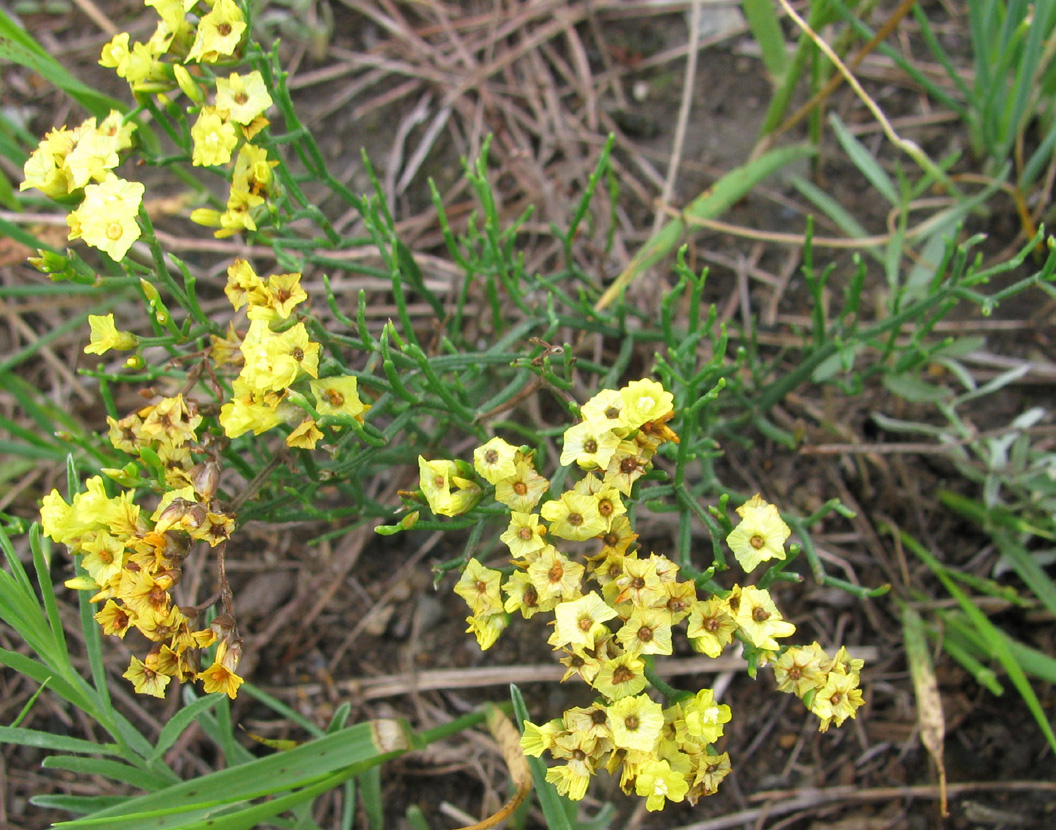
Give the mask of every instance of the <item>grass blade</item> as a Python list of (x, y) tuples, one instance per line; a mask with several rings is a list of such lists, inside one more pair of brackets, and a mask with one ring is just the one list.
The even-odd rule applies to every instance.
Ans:
[(797, 144), (772, 150), (752, 161), (729, 172), (691, 203), (683, 212), (684, 219), (675, 219), (666, 224), (644, 244), (626, 268), (596, 302), (594, 308), (599, 311), (611, 304), (627, 286), (643, 272), (671, 253), (678, 244), (687, 225), (692, 225), (692, 220), (716, 218), (745, 196), (761, 181), (794, 161), (812, 156), (817, 151), (809, 145)]

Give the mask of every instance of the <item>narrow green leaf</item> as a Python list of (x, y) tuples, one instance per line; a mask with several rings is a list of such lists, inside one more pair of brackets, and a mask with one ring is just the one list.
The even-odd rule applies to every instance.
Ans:
[(992, 656), (999, 661), (1030, 710), (1050, 746), (1056, 751), (1056, 736), (1038, 699), (1018, 662), (1010, 649), (1006, 638), (948, 575), (944, 567), (928, 550), (909, 534), (903, 532), (898, 534), (905, 545), (923, 561), (943, 583), (949, 593), (953, 596), (985, 642)]
[(52, 669), (40, 662), (30, 657), (4, 649), (0, 649), (0, 663), (41, 684), (47, 683), (49, 688), (61, 697), (79, 708), (86, 711), (90, 708), (84, 692), (60, 676)]
[[(574, 821), (570, 820), (567, 808), (568, 800), (559, 795), (553, 785), (545, 779), (547, 766), (539, 757), (527, 757), (532, 776), (535, 790), (549, 830), (572, 830), (576, 825)], [(523, 722), (528, 720), (528, 711), (519, 689), (515, 684), (511, 684), (510, 692), (517, 724), (523, 733)]]
[(42, 767), (50, 769), (61, 769), (87, 775), (99, 775), (143, 790), (154, 791), (168, 786), (173, 782), (166, 777), (116, 760), (72, 756), (49, 756), (43, 760)]
[(86, 814), (122, 803), (127, 798), (123, 796), (81, 796), (56, 794), (34, 796), (30, 797), (30, 803), (38, 807), (60, 810), (76, 814)]
[(225, 696), (218, 692), (197, 699), (185, 706), (172, 718), (164, 725), (148, 762), (152, 764), (161, 759), (164, 754), (175, 742), (187, 727), (203, 712), (216, 705)]
[(10, 743), (63, 752), (95, 755), (100, 754), (115, 755), (119, 754), (117, 746), (113, 744), (102, 744), (90, 741), (30, 729), (0, 726), (0, 743)]
[(792, 162), (812, 156), (817, 152), (807, 144), (796, 144), (771, 150), (758, 158), (729, 172), (691, 203), (683, 212), (687, 221), (676, 219), (667, 223), (641, 247), (628, 266), (605, 292), (595, 305), (596, 311), (605, 308), (639, 275), (669, 255), (677, 246), (687, 226), (692, 226), (693, 218), (706, 219), (716, 218), (745, 196), (760, 182)]
[(1005, 530), (994, 530), (992, 535), (1002, 553), (1010, 562), (1018, 575), (1048, 610), (1051, 614), (1056, 615), (1056, 586), (1044, 570), (1012, 533)]
[(885, 374), (883, 378), (883, 384), (890, 392), (910, 402), (917, 403), (936, 403), (949, 400), (951, 396), (951, 391), (943, 387), (928, 383), (915, 376), (904, 374)]
[[(160, 828), (184, 826), (187, 821), (245, 801), (313, 784), (342, 770), (361, 764), (371, 765), (403, 753), (410, 747), (411, 738), (402, 722), (390, 720), (377, 720), (358, 724), (348, 729), (307, 743), (288, 751), (274, 754), (174, 785), (150, 795), (129, 799), (120, 806), (99, 812), (79, 821), (60, 825), (74, 827), (96, 826), (116, 830), (150, 826)], [(152, 818), (149, 825), (143, 821)]]
[(900, 200), (897, 189), (894, 183), (875, 158), (865, 147), (845, 126), (835, 113), (830, 113), (829, 122), (837, 139), (856, 167), (892, 206), (899, 206)]
[(743, 0), (741, 5), (753, 36), (760, 48), (764, 64), (775, 82), (780, 82), (784, 77), (789, 63), (786, 47), (786, 41), (776, 14), (777, 5), (770, 0)]
[(0, 9), (0, 59), (5, 59), (35, 71), (50, 84), (63, 90), (72, 97), (83, 107), (97, 117), (105, 117), (111, 109), (124, 111), (126, 105), (84, 84), (75, 78), (10, 17)]

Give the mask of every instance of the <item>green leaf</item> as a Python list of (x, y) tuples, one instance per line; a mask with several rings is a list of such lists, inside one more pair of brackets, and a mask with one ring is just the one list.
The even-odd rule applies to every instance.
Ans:
[[(536, 793), (549, 830), (572, 830), (577, 826), (573, 811), (570, 816), (569, 805), (575, 810), (574, 804), (558, 794), (553, 785), (545, 779), (547, 766), (539, 757), (527, 757)], [(510, 690), (516, 721), (523, 733), (523, 722), (528, 720), (528, 711), (521, 694), (516, 684), (511, 684)]]
[(831, 113), (829, 120), (834, 132), (835, 136), (855, 166), (881, 194), (887, 200), (894, 206), (899, 206), (900, 200), (897, 189), (894, 183), (875, 158), (865, 147), (844, 125), (835, 113)]
[(943, 387), (928, 383), (913, 375), (904, 375), (886, 374), (883, 378), (883, 384), (890, 392), (908, 401), (915, 403), (936, 403), (948, 400), (951, 396), (950, 391)]
[(57, 795), (47, 795), (31, 796), (30, 801), (34, 806), (65, 811), (77, 814), (85, 814), (117, 805), (126, 800), (126, 796), (80, 796), (55, 794)]
[(796, 144), (771, 150), (758, 158), (729, 172), (691, 203), (683, 212), (687, 222), (680, 219), (670, 221), (645, 243), (625, 269), (595, 304), (596, 310), (608, 306), (639, 275), (669, 255), (678, 245), (683, 233), (695, 218), (708, 219), (716, 218), (745, 196), (761, 181), (792, 162), (812, 156), (817, 152), (807, 144)]
[(975, 628), (991, 656), (999, 661), (1030, 710), (1050, 746), (1056, 751), (1056, 736), (1039, 701), (1009, 645), (1008, 638), (999, 630), (946, 573), (946, 569), (928, 550), (909, 534), (902, 532), (898, 535), (906, 546), (924, 562), (943, 583)]
[(84, 84), (75, 78), (10, 17), (0, 9), (0, 59), (8, 60), (37, 72), (45, 81), (69, 94), (85, 109), (97, 117), (103, 118), (113, 109), (124, 111), (126, 105)]
[[(61, 823), (61, 827), (103, 827), (109, 830), (154, 829), (207, 826), (197, 821), (224, 813), (250, 800), (303, 787), (307, 790), (323, 782), (328, 789), (378, 763), (406, 752), (411, 747), (411, 737), (402, 721), (376, 720), (358, 724), (348, 729), (307, 743), (288, 751), (271, 755), (174, 785), (152, 794), (129, 799), (122, 804), (93, 814), (77, 821)], [(306, 797), (303, 792), (240, 811), (239, 816), (257, 816), (254, 821), (259, 822), (287, 808), (279, 805), (297, 803)], [(230, 825), (225, 817), (223, 828), (254, 826), (237, 822)]]
[(742, 8), (752, 33), (760, 48), (764, 64), (773, 79), (780, 81), (786, 73), (789, 62), (786, 47), (786, 41), (776, 14), (776, 5), (770, 0), (742, 0)]
[[(148, 791), (161, 789), (174, 783), (165, 776), (115, 760), (74, 756), (49, 756), (43, 760), (42, 767), (50, 769), (61, 769), (87, 775), (98, 775)], [(122, 800), (128, 800), (126, 795)], [(99, 807), (92, 809), (103, 809)]]
[(29, 729), (13, 727), (0, 726), (0, 743), (10, 743), (43, 749), (64, 752), (95, 755), (100, 754), (116, 755), (120, 752), (115, 744), (102, 744), (90, 741)]
[(197, 699), (185, 706), (172, 718), (165, 724), (160, 733), (158, 740), (148, 761), (152, 764), (161, 759), (164, 754), (175, 742), (187, 727), (203, 712), (216, 705), (225, 696), (218, 692)]

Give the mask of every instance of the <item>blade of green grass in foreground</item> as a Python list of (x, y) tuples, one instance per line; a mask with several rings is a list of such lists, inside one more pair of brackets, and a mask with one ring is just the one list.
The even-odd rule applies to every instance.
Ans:
[(905, 532), (899, 532), (898, 536), (906, 546), (924, 562), (943, 583), (947, 590), (960, 606), (979, 634), (991, 656), (999, 661), (1034, 716), (1043, 734), (1052, 748), (1056, 751), (1056, 737), (1042, 707), (1025, 674), (1024, 670), (1009, 647), (1007, 640), (948, 574), (946, 568), (918, 541)]
[(124, 111), (127, 105), (87, 86), (75, 78), (10, 17), (0, 9), (0, 59), (6, 59), (37, 72), (49, 83), (66, 92), (84, 108), (97, 117), (104, 117), (113, 109)]
[[(551, 830), (573, 830), (577, 825), (575, 820), (576, 808), (573, 803), (559, 795), (553, 785), (545, 779), (547, 766), (539, 757), (527, 757), (532, 776), (535, 790), (546, 820), (547, 827)], [(528, 719), (528, 711), (523, 698), (517, 686), (511, 683), (510, 689), (517, 725), (523, 730), (523, 722)]]
[[(394, 720), (375, 720), (362, 723), (292, 749), (171, 786), (159, 791), (127, 800), (121, 804), (57, 826), (69, 828), (99, 827), (108, 830), (158, 830), (199, 827), (249, 828), (337, 785), (349, 777), (406, 752), (414, 745), (413, 736), (402, 722)], [(248, 801), (279, 793), (289, 794), (231, 813), (232, 809)], [(214, 818), (223, 814), (222, 822)]]
[(674, 219), (666, 224), (644, 244), (627, 267), (604, 293), (594, 306), (596, 310), (604, 309), (645, 270), (659, 262), (676, 248), (687, 225), (692, 225), (694, 219), (714, 219), (744, 197), (760, 182), (781, 168), (797, 160), (809, 157), (816, 153), (815, 147), (805, 144), (797, 144), (773, 150), (748, 163), (729, 172), (687, 206), (682, 214), (685, 218)]

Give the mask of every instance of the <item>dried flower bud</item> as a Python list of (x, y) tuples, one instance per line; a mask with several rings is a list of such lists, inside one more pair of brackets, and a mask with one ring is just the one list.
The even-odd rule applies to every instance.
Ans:
[(233, 673), (235, 672), (240, 661), (243, 651), (243, 640), (240, 638), (236, 638), (224, 642), (218, 650), (218, 661), (224, 668)]
[(217, 616), (211, 623), (211, 628), (215, 634), (218, 640), (225, 640), (233, 636), (236, 625), (233, 615), (228, 613), (224, 613)]
[(220, 466), (214, 461), (202, 461), (192, 469), (190, 476), (191, 483), (196, 493), (205, 501), (211, 501), (217, 491), (220, 477)]

